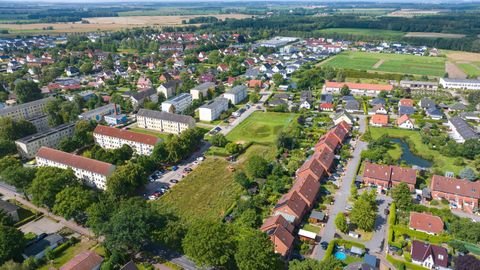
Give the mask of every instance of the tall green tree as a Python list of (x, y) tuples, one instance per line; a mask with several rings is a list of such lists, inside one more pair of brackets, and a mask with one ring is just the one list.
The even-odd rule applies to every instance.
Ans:
[(371, 231), (374, 229), (375, 221), (377, 213), (377, 205), (375, 199), (375, 195), (374, 191), (370, 192), (365, 192), (361, 194), (354, 204), (352, 210), (350, 214), (350, 220), (355, 224), (361, 229), (365, 231)]
[(244, 236), (240, 239), (237, 245), (237, 250), (235, 253), (235, 259), (237, 266), (240, 270), (268, 270), (277, 268), (278, 258), (274, 252), (274, 248), (272, 243), (266, 234), (257, 230), (251, 230)]
[(391, 195), (398, 209), (405, 210), (409, 210), (412, 205), (412, 198), (410, 190), (407, 184), (406, 183), (402, 183), (392, 188), (392, 195)]
[(204, 220), (201, 220), (193, 223), (190, 227), (182, 243), (182, 245), (186, 255), (192, 258), (199, 266), (222, 267), (227, 267), (232, 262), (235, 246), (231, 238), (231, 231), (224, 223)]
[(62, 216), (68, 219), (74, 218), (77, 222), (81, 217), (85, 213), (86, 209), (93, 203), (94, 199), (93, 192), (81, 186), (70, 186), (72, 187), (67, 187), (58, 193), (55, 198), (55, 204), (53, 208), (53, 212)]
[(35, 82), (31, 81), (22, 80), (17, 83), (15, 87), (14, 91), (17, 97), (17, 99), (20, 103), (24, 103), (40, 99), (42, 98), (41, 90)]
[(256, 155), (252, 155), (248, 160), (246, 164), (246, 172), (250, 177), (255, 178), (265, 178), (268, 174), (270, 170), (270, 167), (268, 161), (264, 158), (260, 156)]
[(346, 233), (348, 232), (348, 225), (347, 220), (344, 213), (338, 213), (335, 219), (335, 224), (336, 226), (341, 232)]
[(127, 197), (133, 194), (136, 189), (147, 182), (147, 176), (143, 168), (138, 164), (131, 162), (129, 162), (124, 165), (118, 166), (114, 172), (107, 180), (107, 193), (113, 196), (118, 198), (123, 197)]
[(53, 207), (55, 203), (55, 199), (56, 195), (68, 186), (76, 184), (76, 178), (73, 171), (70, 169), (65, 170), (63, 169), (52, 167), (39, 167), (31, 184), (31, 185), (28, 189), (28, 193), (31, 194), (32, 200), (33, 203), (40, 206), (45, 206), (49, 208)]
[(25, 245), (25, 241), (23, 233), (13, 227), (8, 226), (0, 225), (0, 265), (12, 259), (16, 260), (20, 260), (22, 259), (21, 255), (23, 251)]

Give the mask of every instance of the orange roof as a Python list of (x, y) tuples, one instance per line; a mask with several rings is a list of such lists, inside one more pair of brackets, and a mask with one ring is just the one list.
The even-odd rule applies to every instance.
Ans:
[(406, 114), (403, 115), (397, 119), (397, 125), (400, 125), (409, 120), (411, 121), (410, 117)]
[(402, 106), (408, 106), (413, 107), (414, 103), (415, 102), (411, 99), (402, 99), (399, 101), (399, 105)]
[(320, 189), (320, 183), (312, 178), (313, 177), (306, 177), (308, 178), (297, 179), (297, 180), (294, 184), (291, 190), (295, 190), (305, 202), (308, 206), (309, 206), (313, 205), (317, 197), (318, 193)]
[(73, 154), (42, 146), (38, 151), (36, 156), (45, 159), (64, 164), (70, 167), (77, 168), (102, 175), (109, 176), (114, 171), (115, 167), (114, 165), (104, 162), (96, 160)]
[(60, 266), (60, 270), (87, 270), (94, 269), (102, 263), (103, 259), (103, 258), (94, 252), (92, 251), (84, 251), (76, 256), (61, 267)]
[(375, 91), (389, 91), (393, 90), (393, 86), (392, 85), (378, 84), (356, 83), (344, 82), (335, 82), (327, 81), (325, 84), (326, 87), (333, 88), (341, 88), (345, 85), (349, 87), (351, 89), (368, 90)]
[(306, 203), (301, 197), (295, 190), (291, 190), (290, 192), (282, 196), (282, 197), (279, 201), (275, 207), (276, 212), (277, 211), (283, 209), (285, 209), (287, 213), (295, 215), (296, 218), (301, 219), (306, 209)]
[(426, 232), (438, 234), (442, 232), (444, 227), (444, 223), (440, 217), (436, 216), (426, 213), (411, 212), (410, 215), (410, 227), (414, 229)]
[(139, 133), (121, 129), (106, 126), (98, 125), (97, 126), (94, 131), (94, 134), (98, 134), (102, 135), (121, 139), (136, 142), (154, 146), (158, 143), (160, 139), (155, 136)]
[(254, 88), (258, 86), (258, 87), (262, 87), (262, 81), (260, 80), (251, 80), (248, 82), (248, 86), (251, 88)]
[(274, 245), (275, 249), (275, 251), (283, 256), (286, 256), (290, 251), (293, 245), (294, 239), (295, 239), (292, 234), (285, 229), (285, 228), (281, 226), (277, 226), (275, 229), (270, 230), (266, 232), (269, 236)]
[(370, 121), (374, 124), (383, 125), (387, 125), (388, 123), (388, 115), (378, 114), (376, 114), (372, 116)]

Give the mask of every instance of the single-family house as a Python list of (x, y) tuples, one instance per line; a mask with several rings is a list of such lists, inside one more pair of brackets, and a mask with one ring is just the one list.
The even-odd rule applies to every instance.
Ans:
[(420, 107), (424, 110), (430, 109), (431, 108), (436, 107), (436, 104), (432, 99), (425, 97), (421, 99), (419, 103)]
[(93, 251), (85, 251), (80, 253), (59, 268), (59, 270), (96, 270), (100, 269), (100, 267), (103, 261), (103, 258)]
[(47, 250), (50, 249), (50, 250), (55, 248), (65, 241), (63, 240), (65, 240), (61, 235), (57, 234), (50, 234), (43, 237), (37, 239), (33, 242), (26, 246), (23, 252), (22, 256), (26, 259), (30, 257), (34, 257), (36, 259), (40, 259), (44, 257)]
[(273, 216), (267, 219), (261, 227), (260, 229), (268, 235), (274, 246), (274, 251), (284, 257), (288, 257), (292, 251), (293, 245), (295, 239), (292, 234), (294, 226), (287, 221), (283, 216), (279, 215), (277, 216)]
[(414, 107), (410, 106), (399, 106), (398, 110), (398, 114), (399, 116), (407, 114), (405, 115), (411, 115), (415, 113), (415, 111)]
[(414, 123), (412, 119), (407, 115), (403, 115), (398, 118), (397, 117), (396, 123), (399, 128), (406, 129), (414, 129)]
[(376, 114), (372, 116), (370, 120), (370, 125), (377, 127), (384, 127), (388, 125), (388, 115), (382, 114)]
[(332, 118), (333, 121), (335, 125), (337, 125), (342, 122), (344, 121), (348, 124), (352, 126), (355, 121), (354, 117), (349, 114), (349, 113), (344, 111), (340, 111), (340, 112), (334, 114)]
[(419, 231), (424, 232), (430, 234), (439, 234), (443, 232), (444, 227), (444, 223), (440, 217), (432, 215), (428, 213), (410, 212), (410, 221), (409, 225), (410, 229)]
[(445, 270), (448, 266), (448, 253), (446, 249), (442, 247), (422, 242), (417, 240), (412, 240), (411, 254), (412, 262), (415, 264), (420, 265), (426, 268), (431, 269), (439, 269), (439, 267)]

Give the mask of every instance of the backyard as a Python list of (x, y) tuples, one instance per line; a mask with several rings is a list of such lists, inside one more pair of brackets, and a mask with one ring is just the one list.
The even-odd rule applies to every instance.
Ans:
[(296, 114), (290, 113), (261, 112), (260, 112), (254, 112), (227, 135), (227, 140), (235, 142), (241, 142), (270, 143), (274, 143), (278, 134), (287, 127), (296, 116)]
[(323, 62), (322, 65), (338, 68), (353, 69), (382, 72), (408, 74), (434, 76), (439, 77), (444, 75), (445, 71), (445, 58), (441, 57), (433, 57), (421, 56), (377, 53), (359, 52), (353, 52), (349, 51), (340, 53), (329, 60)]
[(80, 253), (84, 251), (89, 250), (95, 246), (96, 242), (89, 240), (84, 239), (79, 242), (69, 247), (63, 251), (58, 254), (55, 259), (52, 260), (48, 263), (39, 268), (41, 270), (53, 269), (57, 269), (59, 268), (70, 260), (74, 257)]

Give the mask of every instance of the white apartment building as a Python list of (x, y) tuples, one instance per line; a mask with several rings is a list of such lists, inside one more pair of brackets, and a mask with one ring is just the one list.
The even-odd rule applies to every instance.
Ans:
[(228, 99), (222, 97), (218, 97), (215, 99), (205, 104), (200, 107), (199, 108), (199, 119), (202, 121), (212, 121), (218, 119), (222, 112), (227, 111), (228, 109)]
[(140, 109), (136, 115), (137, 123), (137, 127), (142, 128), (149, 129), (167, 133), (179, 134), (185, 130), (195, 127), (195, 122), (194, 118), (190, 116), (171, 113), (161, 111), (157, 111), (145, 109)]
[(215, 88), (215, 83), (211, 82), (206, 82), (196, 86), (190, 90), (190, 94), (192, 95), (192, 99), (200, 99), (200, 96), (203, 96), (203, 98), (206, 98), (209, 90), (214, 90)]
[(40, 99), (34, 101), (0, 109), (0, 117), (8, 117), (14, 120), (28, 119), (36, 117), (45, 115), (45, 109), (47, 102), (54, 99), (52, 96), (48, 98)]
[(170, 99), (166, 101), (162, 102), (162, 111), (167, 112), (180, 114), (192, 104), (192, 95), (188, 93), (183, 93)]
[(73, 123), (66, 123), (50, 129), (43, 132), (39, 132), (29, 136), (16, 140), (15, 143), (18, 151), (21, 156), (26, 159), (30, 159), (34, 158), (38, 150), (43, 146), (52, 148), (56, 148), (59, 144), (64, 138), (72, 136), (74, 132), (75, 124)]
[(234, 105), (238, 104), (239, 103), (244, 100), (247, 96), (247, 87), (244, 85), (239, 85), (234, 87), (228, 91), (224, 93), (223, 97), (229, 100)]
[(106, 189), (107, 178), (115, 171), (115, 165), (73, 154), (46, 147), (41, 147), (36, 155), (36, 161), (38, 166), (47, 166), (74, 170), (75, 176), (89, 186), (104, 190)]
[(141, 155), (149, 155), (153, 152), (154, 146), (162, 140), (155, 136), (139, 133), (107, 126), (97, 125), (93, 133), (94, 139), (97, 144), (101, 147), (105, 149), (116, 149), (120, 148), (124, 145), (129, 145), (136, 154)]
[(121, 109), (119, 105), (117, 104), (108, 104), (98, 108), (88, 111), (79, 115), (79, 119), (82, 120), (88, 120), (86, 121), (94, 120), (98, 122), (102, 121), (104, 117), (104, 116), (114, 114), (120, 114)]
[(440, 78), (440, 82), (439, 80), (440, 85), (444, 88), (451, 89), (459, 89), (476, 90), (480, 90), (480, 80), (470, 79), (458, 79)]

